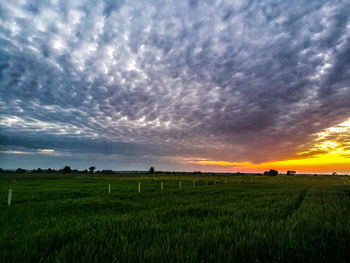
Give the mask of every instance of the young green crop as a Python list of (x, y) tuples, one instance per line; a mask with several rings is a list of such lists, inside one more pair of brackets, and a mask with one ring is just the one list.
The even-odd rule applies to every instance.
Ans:
[[(217, 176), (177, 175), (132, 175), (128, 176), (92, 175), (1, 175), (0, 180), (0, 262), (7, 262), (350, 262), (350, 179), (343, 177), (281, 177), (235, 176), (225, 178)], [(8, 189), (13, 189), (12, 204), (8, 208), (7, 197)], [(138, 192), (138, 182), (141, 182), (141, 193)], [(107, 194), (110, 183), (112, 192)]]

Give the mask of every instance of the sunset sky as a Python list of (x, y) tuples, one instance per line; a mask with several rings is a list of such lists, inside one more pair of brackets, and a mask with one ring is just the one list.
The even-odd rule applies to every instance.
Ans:
[(148, 170), (151, 165), (157, 170), (243, 172), (262, 172), (268, 169), (276, 169), (281, 172), (292, 170), (302, 173), (350, 173), (350, 1), (269, 0), (264, 1), (194, 0), (147, 0), (141, 1), (113, 0), (59, 1), (12, 0), (0, 2), (0, 167), (7, 169), (18, 168), (61, 168), (66, 165), (81, 170), (95, 165), (96, 169), (133, 170)]

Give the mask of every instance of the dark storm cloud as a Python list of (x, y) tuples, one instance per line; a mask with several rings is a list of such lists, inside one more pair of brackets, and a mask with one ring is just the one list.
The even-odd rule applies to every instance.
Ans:
[[(1, 83), (2, 133), (8, 140), (19, 132), (23, 135), (17, 144), (40, 148), (49, 141), (53, 147), (75, 145), (70, 150), (97, 151), (108, 154), (119, 153), (140, 156), (146, 154), (139, 147), (146, 149), (149, 154), (234, 160), (260, 161), (290, 156), (307, 145), (314, 133), (343, 121), (350, 116), (350, 21), (350, 5), (345, 1), (219, 1), (39, 1), (7, 1), (0, 5), (0, 71)], [(32, 134), (36, 134), (44, 139), (31, 140)], [(95, 140), (105, 143), (110, 147), (98, 146)], [(15, 146), (14, 138), (10, 145)], [(107, 150), (112, 148), (125, 150)]]

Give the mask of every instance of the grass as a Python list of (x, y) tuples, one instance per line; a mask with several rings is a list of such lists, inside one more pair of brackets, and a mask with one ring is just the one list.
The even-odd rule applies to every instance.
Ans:
[[(236, 176), (228, 177), (226, 184), (223, 177), (213, 176), (209, 177), (182, 175), (157, 175), (153, 177), (146, 175), (120, 176), (64, 175), (35, 175), (31, 174), (19, 175), (1, 174), (0, 182), (0, 262), (222, 262), (350, 262), (350, 178), (340, 177), (278, 177)], [(7, 207), (7, 194), (9, 188), (13, 189), (12, 207)], [(141, 193), (137, 192), (138, 181), (141, 181)], [(164, 182), (164, 190), (160, 190), (160, 181)], [(108, 184), (111, 184), (111, 194), (108, 196)], [(196, 181), (196, 188), (192, 188), (192, 180)], [(182, 189), (179, 189), (179, 180), (182, 180)]]

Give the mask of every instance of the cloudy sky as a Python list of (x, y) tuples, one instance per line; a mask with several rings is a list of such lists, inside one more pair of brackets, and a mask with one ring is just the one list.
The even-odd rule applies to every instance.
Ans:
[(93, 165), (99, 169), (144, 170), (153, 165), (157, 170), (248, 171), (263, 171), (266, 167), (307, 172), (350, 172), (350, 5), (348, 1), (268, 0), (264, 1), (192, 0), (157, 0), (133, 1), (113, 0), (59, 1), (12, 0), (0, 2), (0, 139), (0, 168), (60, 168), (66, 164), (81, 170)]

